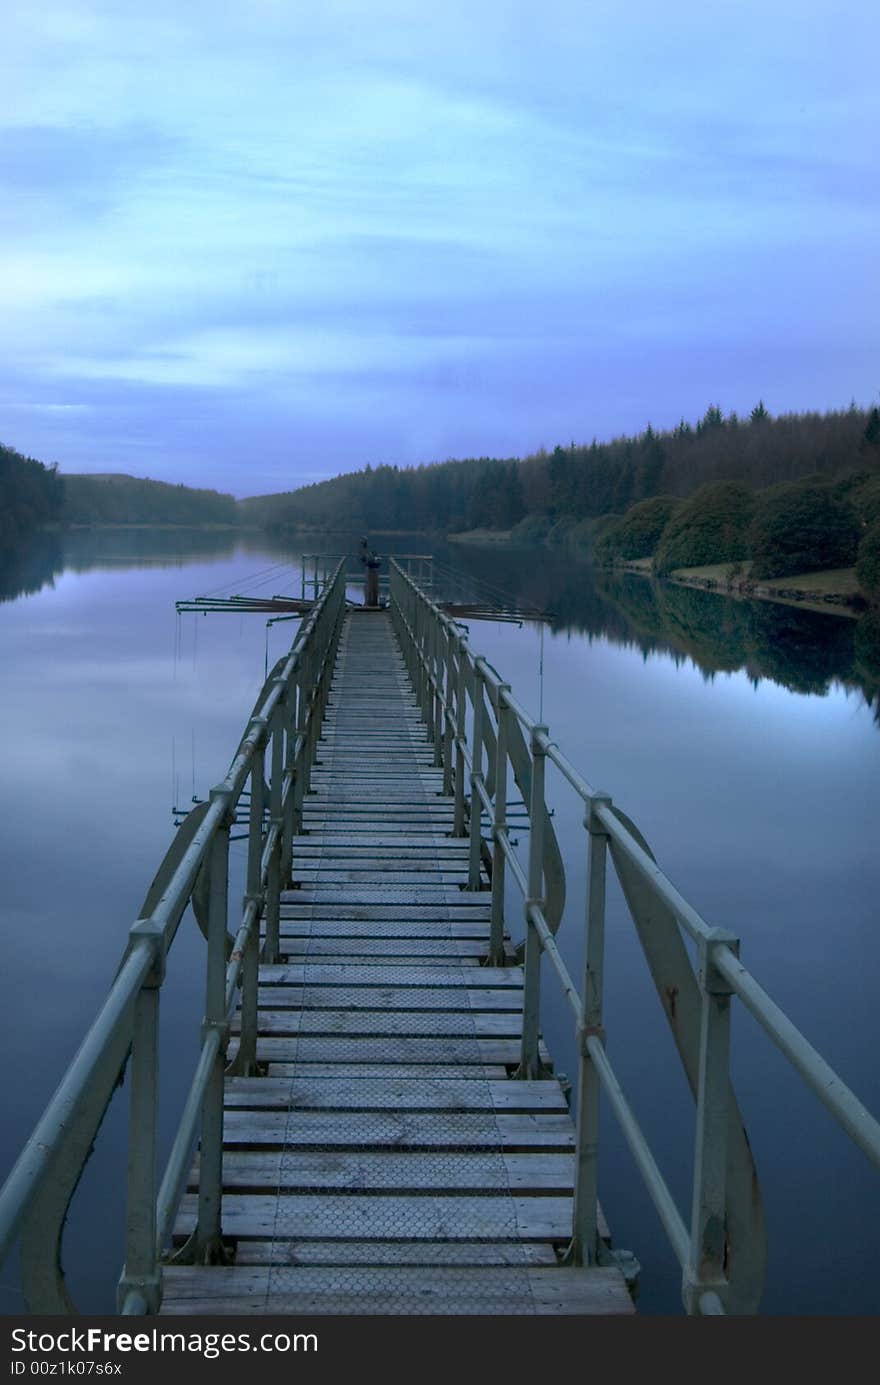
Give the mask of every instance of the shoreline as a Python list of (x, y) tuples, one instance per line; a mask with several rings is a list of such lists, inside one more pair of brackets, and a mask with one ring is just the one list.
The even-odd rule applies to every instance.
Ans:
[[(739, 600), (762, 600), (856, 620), (867, 610), (868, 603), (858, 586), (854, 568), (799, 574), (775, 581), (754, 581), (745, 574), (733, 575), (733, 570), (742, 564), (725, 563), (692, 569), (678, 569), (661, 577), (652, 571), (650, 559), (617, 561), (601, 571), (626, 572), (651, 580), (702, 589)], [(589, 561), (589, 554), (583, 551), (573, 551), (564, 545), (550, 545), (511, 538), (511, 531), (472, 530), (446, 536), (449, 543), (469, 547), (501, 547), (533, 550), (547, 548), (566, 553), (575, 560)]]
[(753, 581), (746, 575), (732, 577), (729, 571), (735, 564), (719, 564), (712, 568), (678, 569), (659, 578), (651, 569), (649, 559), (616, 563), (610, 570), (630, 572), (645, 578), (710, 591), (739, 600), (763, 600), (857, 620), (864, 613), (868, 603), (857, 587), (854, 568), (838, 569), (824, 572), (799, 574), (777, 581)]

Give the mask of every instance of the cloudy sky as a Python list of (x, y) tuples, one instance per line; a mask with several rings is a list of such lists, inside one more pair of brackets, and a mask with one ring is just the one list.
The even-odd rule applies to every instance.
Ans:
[(409, 464), (466, 455), (511, 455), (699, 416), (710, 402), (745, 412), (762, 396), (772, 411), (877, 403), (879, 394), (880, 10), (874, 0), (614, 0), (447, 0), (435, 7), (402, 0), (150, 0), (6, 0), (0, 70), (0, 440), (70, 471), (122, 471), (252, 493), (283, 489), (370, 462)]

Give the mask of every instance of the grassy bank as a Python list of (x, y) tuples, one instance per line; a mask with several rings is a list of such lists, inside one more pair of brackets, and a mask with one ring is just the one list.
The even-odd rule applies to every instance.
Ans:
[[(663, 579), (681, 585), (697, 587), (742, 598), (767, 600), (854, 617), (861, 615), (865, 606), (865, 598), (859, 586), (854, 567), (850, 567), (798, 574), (773, 581), (752, 579), (749, 574), (749, 562), (724, 563), (674, 570)], [(651, 576), (651, 559), (642, 559), (616, 565), (644, 576)]]
[(447, 541), (452, 544), (483, 546), (523, 546), (523, 541), (512, 538), (512, 530), (494, 530), (479, 528), (473, 530), (447, 534)]

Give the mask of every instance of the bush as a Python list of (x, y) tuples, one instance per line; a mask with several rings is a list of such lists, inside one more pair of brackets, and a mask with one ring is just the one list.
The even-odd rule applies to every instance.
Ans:
[(871, 679), (880, 679), (880, 606), (870, 606), (857, 623), (854, 638), (855, 657), (862, 671)]
[(510, 539), (524, 544), (541, 544), (546, 540), (551, 528), (551, 521), (546, 515), (538, 514), (525, 515), (510, 531)]
[(576, 521), (573, 516), (564, 515), (554, 523), (547, 534), (546, 541), (550, 546), (564, 546), (567, 542), (569, 533), (576, 526)]
[(759, 494), (755, 512), (748, 536), (752, 559), (751, 576), (760, 579), (783, 577), (798, 573), (846, 567), (854, 562), (858, 545), (860, 526), (855, 510), (847, 500), (838, 497), (828, 484), (782, 484)]
[(575, 523), (567, 532), (565, 543), (567, 549), (571, 551), (582, 555), (593, 550), (597, 532), (603, 520), (584, 519)]
[(605, 532), (596, 546), (596, 556), (600, 561), (607, 562), (615, 559), (634, 560), (651, 557), (656, 549), (664, 529), (681, 502), (670, 496), (656, 496), (639, 502), (630, 508), (624, 516)]
[(655, 556), (655, 569), (660, 573), (667, 573), (671, 570), (740, 560), (749, 556), (746, 536), (754, 507), (754, 494), (745, 486), (732, 482), (718, 482), (704, 485), (674, 511), (664, 529)]
[(880, 521), (880, 474), (875, 472), (859, 474), (855, 483), (849, 490), (846, 497), (857, 513), (863, 525), (869, 527)]
[(616, 538), (623, 521), (622, 517), (616, 517), (612, 523), (604, 527), (603, 531), (595, 540), (593, 547), (593, 555), (596, 561), (605, 566), (610, 566), (618, 555)]
[(859, 583), (866, 595), (875, 602), (880, 602), (880, 521), (873, 524), (864, 535), (859, 544), (856, 565), (856, 572)]

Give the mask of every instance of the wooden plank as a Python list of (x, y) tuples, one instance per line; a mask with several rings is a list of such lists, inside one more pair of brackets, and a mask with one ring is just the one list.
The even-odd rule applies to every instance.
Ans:
[[(453, 1159), (446, 1155), (407, 1153), (296, 1152), (280, 1151), (232, 1151), (223, 1156), (223, 1189), (260, 1192), (268, 1189), (310, 1191), (354, 1190), (358, 1192), (382, 1194), (392, 1188), (396, 1194), (436, 1192), (452, 1195), (463, 1191), (486, 1192), (493, 1188), (520, 1194), (573, 1193), (574, 1161), (573, 1153), (531, 1154), (461, 1153)], [(193, 1191), (198, 1189), (198, 1160), (191, 1171), (189, 1186)]]
[[(341, 967), (321, 963), (295, 962), (260, 966), (260, 982), (264, 985), (288, 985), (370, 987), (387, 985), (393, 973), (381, 965), (362, 964)], [(393, 969), (394, 983), (410, 988), (419, 987), (479, 988), (522, 989), (523, 973), (520, 967), (483, 967), (476, 975), (458, 965), (443, 968), (416, 963)]]
[[(260, 1035), (266, 1039), (283, 1036), (370, 1037), (413, 1037), (436, 1038), (453, 1037), (456, 1041), (478, 1039), (520, 1039), (522, 1025), (521, 1015), (515, 1013), (457, 1012), (444, 1011), (324, 1010), (264, 1010), (259, 1015)], [(239, 1033), (239, 1021), (237, 1015), (232, 1021), (232, 1033)]]
[(523, 993), (521, 988), (457, 988), (398, 987), (388, 984), (376, 987), (302, 986), (276, 986), (261, 985), (258, 990), (258, 1006), (262, 1009), (347, 1009), (352, 1011), (379, 1009), (387, 1011), (454, 1011), (475, 1012), (484, 1011), (522, 1013)]
[(446, 1265), (513, 1265), (558, 1266), (558, 1259), (552, 1244), (537, 1242), (482, 1241), (466, 1243), (420, 1241), (416, 1242), (306, 1241), (294, 1241), (277, 1238), (273, 1241), (249, 1240), (238, 1243), (235, 1266), (256, 1265), (314, 1265), (344, 1267), (367, 1265), (411, 1266), (423, 1271)]
[[(499, 1013), (448, 1011), (374, 1010), (277, 1010), (263, 1009), (259, 1016), (259, 1031), (264, 1038), (285, 1035), (321, 1035), (355, 1037), (406, 1036), (472, 1038), (520, 1038), (523, 1019), (519, 1013)], [(233, 1019), (232, 1033), (238, 1032), (238, 1016)]]
[(291, 957), (301, 956), (318, 957), (338, 956), (341, 961), (350, 962), (371, 958), (388, 958), (433, 960), (446, 966), (455, 956), (470, 957), (476, 962), (486, 953), (487, 941), (452, 940), (439, 938), (435, 941), (405, 939), (401, 940), (368, 938), (360, 940), (348, 936), (340, 939), (311, 937), (303, 938), (289, 937), (284, 940), (284, 952)]
[(329, 860), (314, 863), (298, 862), (295, 867), (295, 879), (301, 886), (337, 888), (344, 884), (361, 885), (449, 886), (467, 883), (468, 874), (466, 865), (456, 868), (445, 868), (427, 861), (401, 861), (385, 868), (377, 867), (374, 861), (364, 860), (360, 862)]
[[(505, 1239), (567, 1243), (571, 1232), (571, 1198), (551, 1195), (494, 1197), (481, 1195), (439, 1196), (331, 1194), (280, 1195), (228, 1194), (223, 1199), (224, 1233), (235, 1238), (267, 1239), (280, 1228), (285, 1239), (340, 1240), (444, 1240)], [(174, 1232), (176, 1240), (186, 1239), (195, 1225), (198, 1201), (194, 1194), (184, 1195)]]
[(445, 868), (456, 868), (461, 861), (466, 867), (468, 860), (468, 850), (458, 839), (439, 839), (436, 845), (428, 843), (405, 845), (395, 838), (385, 843), (364, 841), (346, 845), (331, 837), (328, 841), (305, 838), (299, 839), (302, 844), (294, 846), (294, 867), (312, 867), (313, 862), (324, 866), (339, 864), (353, 869), (359, 862), (390, 862), (435, 863)]
[(372, 938), (386, 941), (404, 939), (455, 939), (461, 941), (472, 939), (480, 940), (484, 945), (488, 942), (488, 931), (485, 920), (463, 921), (449, 920), (424, 922), (418, 921), (384, 921), (349, 919), (335, 920), (281, 919), (281, 935), (286, 938)]
[[(290, 960), (294, 961), (310, 957), (327, 965), (356, 966), (365, 963), (379, 963), (390, 966), (407, 966), (412, 962), (445, 970), (455, 954), (435, 955), (421, 951), (402, 953), (397, 949), (395, 954), (388, 955), (380, 950), (335, 953), (325, 948), (309, 947), (307, 943), (298, 949), (293, 947), (284, 950), (290, 953)], [(460, 954), (457, 961), (463, 967), (481, 968), (481, 954), (475, 953), (470, 955)]]
[(356, 1286), (342, 1267), (302, 1266), (235, 1266), (219, 1271), (213, 1267), (175, 1266), (166, 1271), (163, 1313), (186, 1313), (381, 1314), (580, 1315), (633, 1314), (633, 1306), (619, 1272), (604, 1267), (574, 1268), (509, 1264), (505, 1266), (437, 1266), (428, 1277), (407, 1266), (358, 1266)]
[(273, 1078), (319, 1080), (377, 1079), (384, 1082), (401, 1081), (412, 1082), (421, 1085), (429, 1081), (443, 1081), (455, 1079), (477, 1083), (493, 1080), (504, 1081), (508, 1076), (507, 1065), (486, 1063), (463, 1066), (453, 1063), (429, 1063), (418, 1065), (404, 1063), (365, 1061), (352, 1063), (343, 1059), (339, 1061), (269, 1061), (267, 1082)]
[[(291, 1038), (258, 1036), (257, 1052), (260, 1060), (272, 1063), (290, 1062), (391, 1063), (471, 1065), (496, 1064), (513, 1069), (519, 1064), (521, 1048), (519, 1039), (459, 1039), (449, 1036), (437, 1038), (394, 1036), (368, 1037), (306, 1036)], [(552, 1062), (546, 1048), (541, 1044), (541, 1060), (548, 1068)], [(234, 1039), (230, 1045), (230, 1057), (237, 1051), (237, 1043)]]
[(568, 1106), (556, 1080), (468, 1080), (451, 1069), (451, 1075), (443, 1079), (383, 1076), (379, 1078), (353, 1076), (330, 1078), (298, 1077), (290, 1080), (266, 1077), (256, 1078), (227, 1078), (225, 1090), (226, 1106), (256, 1109), (351, 1111), (454, 1111), (481, 1110), (513, 1113), (538, 1111), (566, 1115)]
[(375, 1149), (386, 1146), (397, 1151), (427, 1149), (497, 1150), (511, 1152), (542, 1150), (552, 1154), (574, 1148), (574, 1130), (569, 1114), (542, 1110), (523, 1113), (466, 1111), (457, 1113), (389, 1111), (359, 1113), (354, 1121), (346, 1111), (310, 1111), (256, 1110), (228, 1108), (224, 1124), (224, 1146), (319, 1148)]
[(487, 894), (484, 904), (479, 895), (458, 892), (453, 899), (441, 903), (431, 902), (388, 900), (362, 901), (343, 898), (338, 901), (333, 900), (308, 898), (305, 891), (285, 891), (282, 896), (281, 919), (298, 919), (339, 921), (345, 919), (375, 920), (379, 922), (397, 921), (466, 922), (489, 920), (491, 913), (491, 903)]

